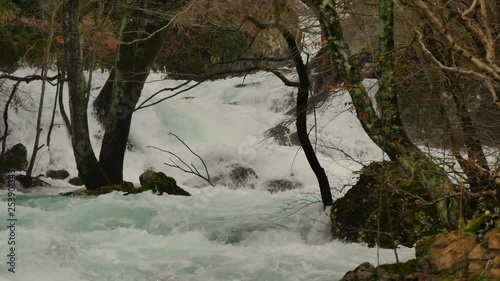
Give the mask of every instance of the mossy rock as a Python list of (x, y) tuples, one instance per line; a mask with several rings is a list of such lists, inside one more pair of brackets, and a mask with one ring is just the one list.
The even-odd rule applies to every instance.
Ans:
[(163, 172), (157, 172), (150, 170), (146, 170), (139, 178), (142, 188), (147, 190), (151, 190), (159, 195), (166, 193), (172, 195), (190, 196), (189, 193), (178, 186), (174, 178), (166, 176)]
[(436, 240), (436, 235), (431, 235), (433, 236), (425, 236), (418, 240), (415, 246), (415, 252), (417, 260), (421, 260), (421, 259), (425, 258), (432, 243)]
[(70, 176), (67, 170), (62, 169), (60, 170), (48, 170), (46, 173), (46, 177), (54, 179), (58, 179), (62, 180), (67, 178)]
[(26, 147), (23, 144), (19, 143), (10, 148), (5, 152), (3, 160), (0, 164), (0, 171), (2, 170), (6, 171), (10, 170), (21, 171), (26, 171), (28, 164)]
[(334, 202), (331, 215), (332, 223), (332, 233), (334, 237), (343, 241), (367, 243), (371, 248), (378, 244), (381, 248), (393, 248), (400, 244), (411, 248), (420, 237), (437, 234), (450, 227), (439, 220), (439, 214), (437, 206), (427, 204), (432, 198), (430, 189), (418, 182), (412, 181), (413, 175), (409, 172), (402, 169), (399, 163), (387, 162), (380, 162), (364, 167), (361, 171), (359, 180), (345, 195)]
[(370, 280), (415, 280), (408, 276), (413, 276), (417, 274), (416, 268), (417, 264), (417, 259), (412, 259), (402, 263), (385, 264), (381, 265), (374, 269)]
[(82, 180), (78, 177), (74, 177), (70, 179), (69, 179), (68, 183), (75, 186), (83, 186), (84, 184)]

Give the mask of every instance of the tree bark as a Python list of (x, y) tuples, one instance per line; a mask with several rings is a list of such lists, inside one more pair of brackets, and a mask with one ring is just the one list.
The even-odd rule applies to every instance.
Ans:
[[(348, 45), (344, 38), (342, 29), (334, 0), (302, 0), (309, 6), (318, 10), (323, 31), (329, 47), (332, 60), (349, 92), (359, 120), (362, 126), (372, 141), (384, 151), (392, 161), (397, 161), (406, 169), (414, 172), (417, 181), (421, 181), (425, 186), (430, 186), (428, 191), (434, 199), (441, 198), (451, 190), (450, 182), (443, 169), (436, 164), (419, 149), (408, 137), (401, 123), (397, 102), (397, 96), (394, 80), (394, 39), (393, 0), (380, 0), (379, 5), (379, 47), (382, 53), (380, 61), (381, 75), (378, 94), (381, 101), (382, 115), (379, 119), (376, 114), (371, 101), (363, 85), (361, 76), (354, 68), (350, 60)], [(440, 215), (443, 220), (449, 221), (448, 213), (444, 206), (440, 206)]]
[(71, 136), (71, 124), (69, 119), (66, 113), (64, 106), (63, 97), (64, 99), (64, 80), (66, 77), (66, 72), (64, 68), (59, 72), (60, 79), (59, 77), (58, 83), (60, 85), (58, 98), (59, 110), (60, 112), (67, 129), (69, 135)]
[(308, 78), (307, 69), (302, 59), (301, 54), (294, 37), (291, 33), (286, 30), (282, 32), (287, 42), (288, 47), (292, 55), (299, 78), (299, 84), (297, 96), (296, 115), (297, 115), (296, 124), (297, 132), (300, 143), (310, 166), (316, 176), (319, 185), (322, 202), (325, 209), (333, 204), (333, 200), (330, 187), (329, 181), (327, 176), (317, 157), (309, 138), (307, 127), (307, 119), (309, 92), (310, 83)]
[(113, 67), (110, 72), (109, 76), (96, 99), (94, 100), (93, 105), (94, 113), (97, 118), (99, 122), (103, 127), (105, 126), (112, 99), (113, 84), (115, 83), (115, 71)]
[[(99, 162), (112, 183), (117, 184), (121, 183), (123, 179), (123, 165), (133, 112), (138, 101), (154, 60), (170, 30), (164, 27), (166, 21), (151, 21), (142, 8), (129, 11), (124, 17), (122, 27), (121, 38), (113, 74), (108, 80), (112, 80), (111, 99), (109, 112), (104, 111), (106, 119), (105, 126), (105, 133), (103, 138)], [(109, 95), (109, 85), (108, 81), (100, 94)], [(109, 100), (104, 96), (103, 101)], [(149, 8), (144, 4), (145, 9)]]
[(65, 55), (68, 81), (70, 109), (72, 144), (75, 158), (80, 177), (84, 183), (87, 189), (92, 190), (110, 183), (98, 162), (91, 145), (88, 126), (87, 114), (86, 85), (83, 73), (83, 66), (81, 54), (79, 20), (79, 0), (63, 0), (64, 20), (63, 26), (64, 40), (64, 51)]

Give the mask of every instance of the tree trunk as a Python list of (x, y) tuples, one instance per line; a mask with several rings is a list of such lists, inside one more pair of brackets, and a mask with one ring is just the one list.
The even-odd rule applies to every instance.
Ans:
[(64, 80), (66, 77), (66, 72), (64, 68), (59, 72), (59, 77), (58, 82), (60, 86), (59, 91), (58, 99), (59, 109), (60, 112), (67, 129), (69, 135), (71, 136), (71, 126), (70, 121), (67, 115), (65, 110), (63, 101), (64, 95)]
[[(401, 123), (398, 108), (394, 77), (394, 37), (393, 0), (380, 0), (379, 5), (379, 45), (382, 55), (380, 60), (381, 76), (378, 93), (381, 103), (382, 116), (378, 119), (370, 99), (363, 85), (361, 75), (355, 71), (350, 59), (348, 45), (344, 38), (340, 20), (336, 10), (335, 1), (329, 0), (302, 0), (319, 11), (321, 25), (330, 49), (330, 55), (342, 79), (347, 87), (357, 114), (358, 119), (371, 140), (383, 150), (392, 161), (398, 161), (405, 168), (415, 173), (415, 180), (422, 181), (425, 186), (430, 186), (428, 191), (434, 199), (439, 199), (450, 192), (451, 187), (450, 182), (445, 172), (410, 141)], [(443, 203), (440, 209), (440, 215), (443, 220), (449, 221), (448, 213)]]
[(94, 113), (97, 118), (99, 122), (103, 127), (105, 126), (108, 113), (109, 112), (112, 99), (113, 84), (115, 83), (115, 71), (113, 67), (110, 72), (109, 76), (106, 82), (102, 88), (99, 94), (93, 103)]
[(91, 145), (89, 133), (87, 116), (86, 85), (83, 73), (83, 66), (81, 54), (79, 22), (79, 1), (75, 1), (68, 0), (63, 2), (64, 18), (63, 30), (64, 36), (64, 48), (66, 63), (69, 93), (71, 124), (72, 145), (79, 175), (87, 189), (92, 190), (110, 183), (100, 166), (95, 155)]
[[(109, 112), (104, 111), (106, 118), (105, 129), (99, 161), (104, 171), (112, 183), (119, 184), (123, 179), (123, 165), (133, 112), (141, 94), (145, 82), (149, 74), (152, 64), (170, 29), (164, 27), (165, 22), (151, 21), (142, 9), (136, 9), (130, 11), (124, 16), (119, 47), (113, 74), (108, 80), (113, 81), (111, 92), (111, 102), (106, 102), (109, 98), (103, 97), (104, 105), (110, 104)], [(100, 94), (110, 95), (108, 81)]]
[(328, 178), (317, 157), (309, 138), (307, 127), (307, 117), (309, 93), (309, 88), (310, 84), (307, 72), (307, 69), (302, 59), (301, 54), (294, 37), (291, 33), (286, 30), (282, 32), (287, 42), (288, 47), (293, 57), (294, 62), (299, 78), (299, 84), (297, 96), (296, 116), (297, 114), (296, 124), (297, 132), (300, 143), (310, 166), (317, 178), (320, 190), (322, 202), (325, 209), (333, 204), (333, 199)]

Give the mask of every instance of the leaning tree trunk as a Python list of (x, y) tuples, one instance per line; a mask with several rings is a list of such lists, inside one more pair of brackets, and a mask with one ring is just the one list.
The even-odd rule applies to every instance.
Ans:
[(79, 1), (72, 1), (68, 0), (63, 2), (64, 18), (63, 28), (64, 36), (64, 49), (69, 92), (72, 144), (75, 158), (80, 177), (84, 183), (87, 189), (94, 189), (109, 184), (109, 180), (106, 177), (98, 162), (91, 145), (88, 126), (87, 113), (86, 83), (83, 73), (83, 65), (81, 55), (79, 21)]
[[(381, 73), (378, 95), (381, 101), (381, 107), (382, 113), (380, 119), (376, 114), (366, 90), (363, 85), (361, 75), (354, 70), (353, 64), (350, 62), (348, 45), (344, 38), (339, 16), (336, 10), (335, 1), (327, 0), (302, 0), (309, 6), (319, 11), (321, 25), (330, 49), (330, 55), (344, 83), (347, 87), (357, 114), (358, 119), (371, 140), (385, 152), (392, 161), (398, 161), (406, 169), (415, 174), (415, 180), (421, 181), (423, 185), (429, 187), (428, 193), (435, 200), (442, 199), (444, 195), (449, 194), (451, 190), (450, 182), (443, 169), (436, 164), (409, 140), (401, 123), (398, 107), (394, 76), (394, 37), (393, 0), (380, 0), (379, 5), (379, 45), (381, 53), (380, 63)], [(456, 223), (449, 220), (449, 214), (443, 200), (439, 207), (441, 219), (447, 222)]]
[(307, 72), (307, 69), (302, 59), (300, 51), (298, 47), (294, 36), (288, 31), (284, 30), (282, 32), (287, 42), (288, 47), (292, 55), (299, 78), (299, 83), (297, 96), (296, 115), (296, 125), (299, 141), (311, 168), (315, 174), (319, 185), (322, 202), (325, 209), (333, 204), (333, 200), (330, 187), (329, 181), (327, 176), (317, 157), (309, 138), (309, 134), (307, 128), (307, 119), (309, 92), (310, 84)]

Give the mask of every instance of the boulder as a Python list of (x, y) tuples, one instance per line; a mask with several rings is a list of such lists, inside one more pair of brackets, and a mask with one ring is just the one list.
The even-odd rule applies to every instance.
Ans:
[(238, 164), (233, 163), (226, 166), (225, 170), (226, 172), (216, 176), (212, 179), (214, 184), (221, 184), (229, 187), (233, 189), (243, 187), (247, 187), (255, 190), (256, 185), (256, 181), (258, 177), (255, 171), (251, 168)]
[(278, 124), (267, 131), (265, 135), (268, 137), (273, 139), (278, 145), (283, 146), (290, 146), (291, 142), (289, 137), (290, 131), (290, 129), (282, 124)]
[(172, 195), (190, 196), (189, 193), (178, 186), (174, 178), (166, 176), (163, 172), (157, 172), (150, 170), (146, 171), (140, 175), (139, 180), (142, 187), (151, 190), (159, 195), (166, 193)]
[(354, 271), (350, 271), (345, 274), (345, 276), (339, 281), (370, 281), (371, 279), (372, 274), (374, 270), (375, 269), (373, 265), (367, 262), (365, 262), (358, 266)]
[(79, 186), (80, 186), (84, 185), (83, 181), (78, 177), (74, 177), (70, 179), (69, 179), (68, 183), (72, 185)]
[(60, 170), (48, 170), (46, 173), (46, 177), (54, 179), (57, 179), (62, 180), (67, 178), (70, 176), (68, 172), (66, 170), (62, 169)]
[[(425, 204), (433, 200), (428, 189), (420, 183), (414, 181), (411, 172), (403, 170), (398, 163), (383, 162), (381, 163), (372, 163), (361, 170), (359, 180), (345, 195), (334, 202), (331, 213), (332, 225), (332, 233), (335, 238), (348, 242), (354, 242), (367, 243), (371, 248), (377, 244), (384, 248), (393, 248), (400, 244), (411, 248), (418, 238), (439, 233), (451, 227), (439, 220), (439, 211), (436, 205)], [(424, 200), (415, 200), (419, 198)]]
[(21, 171), (26, 171), (28, 164), (26, 147), (23, 144), (19, 143), (10, 148), (5, 152), (3, 160), (0, 164), (0, 170), (6, 171), (10, 170)]
[(451, 232), (437, 236), (422, 256), (418, 260), (417, 267), (417, 271), (428, 277), (439, 277), (443, 280), (500, 280), (500, 251), (497, 247), (500, 236), (500, 229), (496, 228), (486, 233), (483, 240), (477, 239), (477, 235), (471, 235), (463, 230)]
[(286, 179), (276, 179), (270, 181), (266, 183), (266, 190), (270, 192), (272, 194), (289, 190), (298, 189), (302, 188), (302, 184), (299, 181)]
[[(446, 280), (458, 280), (462, 281), (477, 280), (500, 280), (500, 250), (497, 249), (498, 241), (500, 241), (500, 229), (496, 228), (487, 232), (483, 239), (475, 239), (479, 236), (469, 234), (464, 229), (435, 236), (422, 237), (416, 244), (416, 258), (402, 263), (388, 264), (383, 264), (376, 268), (367, 263), (363, 263), (354, 270), (347, 273), (341, 281), (358, 280), (372, 280), (385, 281), (408, 280), (423, 281)], [(371, 272), (371, 276), (367, 277)]]

